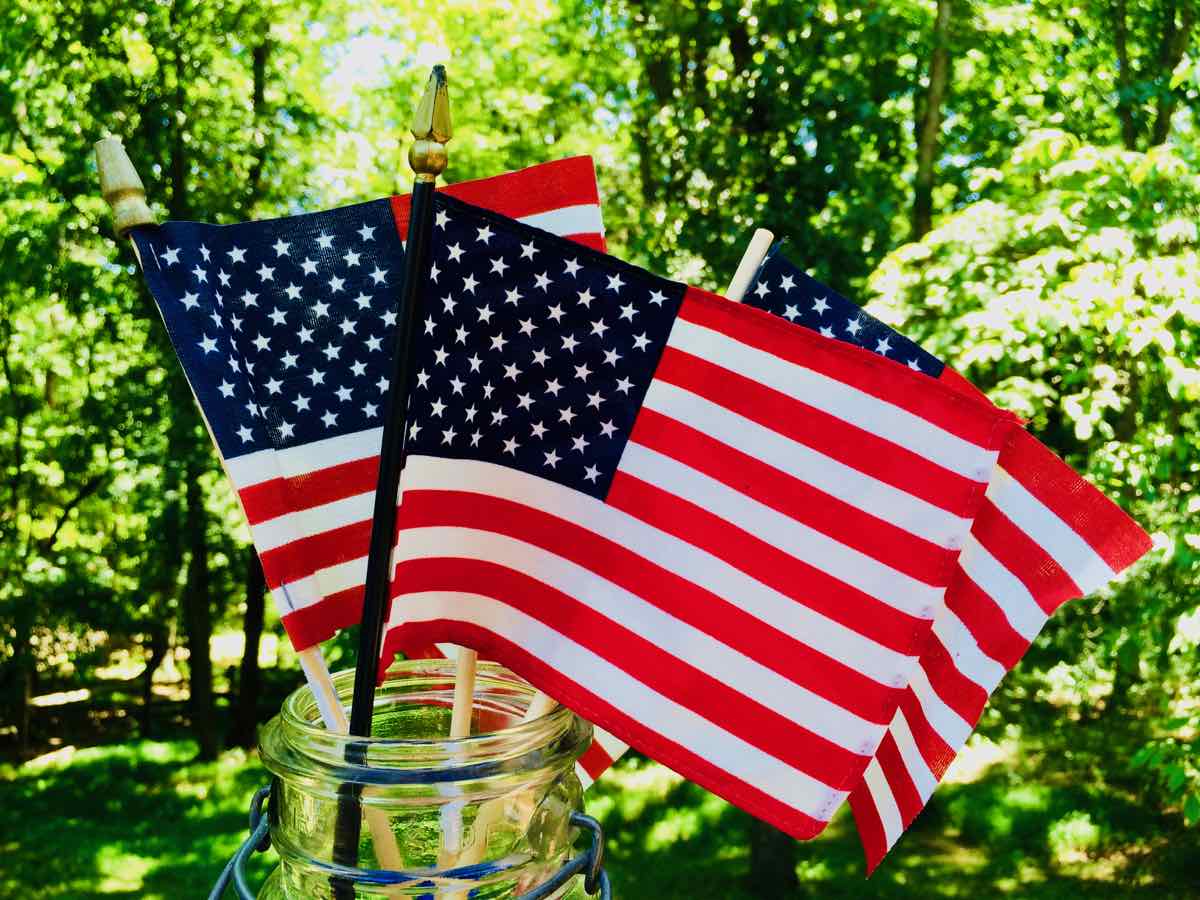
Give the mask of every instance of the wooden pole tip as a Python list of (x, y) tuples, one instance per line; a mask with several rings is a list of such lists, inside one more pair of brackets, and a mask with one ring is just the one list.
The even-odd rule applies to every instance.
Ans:
[(147, 204), (145, 188), (120, 139), (115, 137), (107, 137), (95, 143), (95, 151), (101, 191), (102, 195), (112, 210), (115, 233), (124, 238), (133, 227), (156, 224), (156, 217)]

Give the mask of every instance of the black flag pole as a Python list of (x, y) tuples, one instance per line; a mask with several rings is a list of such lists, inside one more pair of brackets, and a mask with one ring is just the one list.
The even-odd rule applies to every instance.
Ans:
[[(389, 601), (392, 553), (395, 540), (397, 497), (403, 465), (407, 412), (412, 376), (410, 363), (421, 312), (421, 290), (430, 272), (429, 248), (433, 222), (433, 196), (436, 180), (448, 163), (446, 144), (452, 136), (446, 68), (438, 64), (432, 71), (411, 125), (414, 139), (407, 156), (415, 175), (398, 301), (399, 317), (385, 414), (370, 541), (349, 729), (351, 736), (371, 735), (376, 682)], [(357, 864), (361, 820), (359, 799), (353, 786), (342, 795), (335, 827), (335, 862), (349, 867)], [(363, 764), (366, 746), (352, 743), (347, 752), (347, 762)], [(353, 887), (335, 878), (334, 897), (354, 897)]]

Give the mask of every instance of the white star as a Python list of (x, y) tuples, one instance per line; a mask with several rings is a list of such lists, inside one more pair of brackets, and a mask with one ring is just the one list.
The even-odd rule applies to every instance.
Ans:
[(599, 469), (592, 465), (588, 465), (585, 469), (585, 479), (590, 482), (595, 483), (600, 474)]
[(382, 339), (380, 337), (372, 336), (366, 339), (365, 344), (367, 351), (381, 351), (381, 343)]
[(572, 335), (568, 334), (563, 337), (563, 341), (562, 348), (569, 352), (573, 352), (575, 348), (579, 343)]
[(448, 247), (448, 253), (451, 261), (458, 262), (461, 258), (463, 251), (458, 243), (457, 243)]
[(215, 327), (219, 329), (223, 328), (223, 321), (221, 317), (218, 313), (214, 311), (210, 314), (210, 318), (213, 322)]
[(598, 336), (603, 337), (605, 331), (608, 330), (608, 326), (604, 323), (603, 319), (600, 319), (591, 323), (592, 330), (591, 333)]
[(445, 314), (452, 314), (458, 302), (454, 300), (448, 295), (442, 299)]
[(566, 268), (564, 273), (575, 277), (580, 268), (580, 264), (574, 259), (565, 261)]
[(471, 447), (477, 447), (482, 435), (477, 429), (470, 435), (471, 443)]
[(565, 423), (569, 426), (577, 415), (569, 405), (559, 411), (559, 421)]
[(455, 377), (451, 379), (450, 383), (453, 393), (458, 395), (462, 395), (465, 383), (455, 375)]
[(813, 304), (813, 310), (819, 315), (821, 315), (830, 308), (826, 297), (820, 297), (815, 300)]
[(335, 426), (337, 419), (337, 415), (331, 411), (326, 411), (321, 417), (322, 422), (327, 428)]
[(468, 334), (468, 330), (463, 326), (459, 326), (456, 330), (456, 343), (465, 344)]
[(540, 421), (532, 423), (531, 430), (532, 437), (539, 439), (543, 437), (547, 429)]
[(436, 417), (441, 417), (447, 405), (438, 399), (432, 403), (432, 415)]
[(605, 363), (615, 366), (618, 361), (621, 357), (614, 348), (609, 350), (605, 351), (604, 355), (605, 359), (604, 358)]
[(206, 245), (202, 245), (199, 249), (204, 261), (209, 262), (211, 253), (209, 249)]
[(234, 386), (224, 380), (223, 380), (219, 388), (222, 395), (227, 398), (234, 396)]
[(891, 348), (889, 337), (886, 336), (879, 340), (875, 349), (878, 354), (886, 355)]
[(550, 280), (545, 273), (540, 273), (535, 275), (536, 283), (535, 287), (546, 290), (550, 283)]
[(231, 316), (230, 322), (232, 327), (234, 331), (240, 331), (241, 327), (242, 319), (237, 316)]
[(206, 335), (199, 343), (199, 345), (206, 354), (217, 351), (217, 340)]
[(527, 394), (520, 394), (518, 397), (518, 408), (526, 411), (531, 407), (533, 400), (531, 396)]
[(322, 371), (314, 369), (308, 376), (314, 386), (324, 383), (324, 374)]
[(549, 358), (547, 353), (542, 349), (538, 349), (534, 351), (532, 360), (534, 364), (544, 365)]
[(179, 248), (167, 248), (163, 254), (163, 259), (170, 265), (179, 264)]
[(490, 319), (493, 314), (489, 305), (485, 305), (478, 310), (479, 321), (486, 323), (490, 323)]
[(238, 429), (237, 433), (243, 442), (247, 442), (251, 440), (253, 436), (251, 429), (246, 426), (242, 426)]
[(184, 295), (181, 299), (181, 303), (185, 306), (186, 309), (191, 309), (198, 306), (198, 294), (189, 291), (184, 293)]
[(456, 431), (452, 426), (442, 431), (442, 443), (448, 445), (452, 444), (453, 439), (456, 437)]
[(465, 414), (465, 421), (469, 423), (473, 422), (474, 418), (477, 413), (477, 408), (473, 405), (466, 409)]
[(352, 391), (349, 387), (342, 386), (335, 392), (341, 402), (348, 402), (351, 397)]
[(330, 278), (329, 284), (332, 292), (336, 293), (342, 290), (345, 284), (345, 280), (335, 275)]
[(449, 354), (443, 347), (434, 351), (437, 365), (445, 365)]
[(382, 323), (386, 326), (395, 326), (397, 319), (397, 315), (395, 310), (386, 310), (381, 316)]
[(557, 323), (560, 320), (564, 313), (561, 306), (557, 305), (548, 308), (548, 317)]
[(588, 406), (595, 409), (598, 409), (604, 398), (597, 392), (588, 394)]
[(351, 365), (350, 369), (355, 377), (360, 377), (365, 374), (366, 364), (360, 361), (357, 361)]
[(482, 361), (476, 354), (473, 354), (467, 361), (470, 366), (473, 373), (477, 373), (479, 371)]
[(781, 282), (780, 286), (786, 293), (795, 287), (794, 278), (790, 275), (786, 275), (781, 278)]
[(515, 438), (510, 438), (504, 441), (503, 451), (513, 456), (520, 445)]
[(608, 277), (608, 289), (619, 292), (620, 289), (624, 284), (618, 272), (618, 274)]
[(491, 338), (491, 349), (502, 351), (505, 345), (508, 341), (504, 338), (502, 333), (499, 333)]
[(285, 292), (290, 300), (297, 300), (300, 298), (301, 290), (298, 286), (290, 283)]
[(574, 366), (576, 378), (586, 381), (587, 377), (592, 374), (586, 363)]
[(492, 424), (497, 425), (501, 424), (508, 417), (501, 409), (497, 409), (492, 412)]
[(582, 453), (589, 443), (582, 435), (572, 438), (573, 449)]
[(352, 250), (348, 249), (343, 258), (348, 267), (353, 267), (359, 265), (360, 254)]
[(634, 342), (635, 349), (642, 350), (648, 346), (649, 341), (644, 333), (636, 336), (635, 335)]
[(326, 356), (329, 361), (337, 358), (340, 356), (340, 347), (330, 342), (322, 351)]
[(489, 226), (485, 224), (482, 228), (477, 228), (477, 241), (481, 241), (486, 244), (488, 243), (493, 235), (493, 233)]
[(503, 257), (499, 257), (499, 258), (491, 260), (491, 272), (503, 276), (504, 272), (509, 266), (504, 262)]
[(430, 271), (430, 279), (436, 283), (440, 274), (440, 270), (436, 263), (432, 263)]
[(514, 364), (510, 363), (505, 366), (505, 377), (515, 381), (522, 371)]
[(505, 302), (515, 305), (522, 298), (516, 286), (506, 291)]
[(545, 464), (551, 468), (555, 468), (556, 464), (561, 459), (554, 448), (552, 450), (544, 454), (545, 458)]
[(553, 394), (555, 397), (561, 389), (561, 386), (557, 379), (551, 379), (546, 382), (546, 393)]
[(218, 277), (220, 280), (222, 286), (226, 287), (229, 285), (231, 276), (222, 269), (218, 273)]
[(637, 313), (632, 304), (628, 304), (620, 307), (621, 312), (620, 318), (632, 322), (633, 316)]
[(856, 318), (849, 320), (848, 321), (846, 328), (851, 335), (856, 336), (862, 327), (861, 322)]
[(794, 321), (801, 314), (795, 305), (787, 304), (782, 315), (790, 321)]
[(589, 289), (586, 289), (578, 293), (577, 298), (578, 302), (586, 308), (590, 308), (590, 303), (594, 298)]
[(297, 408), (297, 412), (302, 411), (306, 411), (309, 409), (308, 398), (302, 395), (298, 395), (296, 399), (293, 401)]
[(600, 424), (602, 436), (606, 437), (610, 437), (616, 430), (615, 426), (609, 421)]
[(381, 376), (376, 383), (377, 390), (381, 393), (386, 392), (389, 388), (389, 382), (387, 378)]
[(305, 275), (314, 275), (317, 271), (317, 263), (307, 258), (301, 263)]
[(377, 415), (378, 407), (376, 404), (367, 402), (362, 408), (365, 418), (372, 418)]
[(527, 244), (522, 244), (522, 258), (532, 259), (534, 255), (538, 251), (531, 241)]
[(386, 272), (380, 269), (377, 265), (370, 274), (370, 276), (375, 284), (378, 285), (386, 283)]
[(633, 385), (633, 384), (627, 377), (623, 377), (618, 380), (616, 389), (624, 394), (628, 394)]
[(198, 281), (207, 283), (207, 272), (198, 265), (192, 270), (192, 274), (196, 277)]
[(320, 249), (330, 249), (332, 246), (333, 238), (323, 233), (317, 237), (317, 239)]
[(323, 301), (319, 301), (313, 305), (314, 314), (318, 317), (324, 317), (328, 315), (329, 308), (329, 304)]
[(282, 360), (284, 368), (291, 368), (296, 366), (298, 359), (297, 355), (289, 351), (283, 355)]
[(922, 371), (916, 359), (912, 359), (907, 362), (907, 365), (911, 370), (919, 372)]
[(266, 336), (260, 334), (254, 338), (252, 342), (259, 352), (269, 349), (270, 341)]
[(443, 210), (439, 210), (435, 216), (435, 226), (443, 229), (449, 220), (448, 214)]
[(370, 304), (370, 297), (360, 292), (352, 301), (356, 303), (360, 310), (368, 308)]
[(232, 263), (245, 262), (245, 250), (234, 246), (228, 253)]
[(410, 440), (416, 439), (417, 436), (422, 426), (417, 422), (413, 420), (408, 430), (408, 436)]
[(273, 377), (266, 382), (266, 387), (272, 395), (280, 393), (282, 382)]
[(373, 236), (374, 228), (373, 226), (369, 226), (364, 223), (364, 224), (358, 231), (361, 240), (366, 241), (374, 240)]
[(829, 326), (824, 326), (819, 329), (821, 336), (829, 338), (834, 338), (833, 328)]
[(764, 297), (770, 291), (765, 280), (760, 280), (757, 284), (753, 292), (760, 297)]
[(268, 315), (274, 325), (279, 326), (285, 324), (286, 318), (286, 314), (282, 311), (278, 309), (275, 309)]
[(276, 253), (277, 257), (289, 255), (290, 244), (282, 240), (282, 238), (278, 238), (272, 247)]
[(356, 329), (356, 323), (349, 319), (347, 319), (342, 321), (339, 325), (340, 330), (343, 332), (343, 335), (348, 335), (354, 333)]
[(430, 375), (424, 370), (417, 373), (418, 384), (418, 388), (427, 388)]
[(661, 307), (666, 298), (665, 294), (658, 290), (651, 293), (649, 300), (653, 305)]
[(531, 336), (535, 326), (531, 319), (524, 319), (519, 324), (519, 329), (522, 334), (526, 336)]
[(281, 438), (284, 439), (294, 437), (294, 425), (285, 421), (281, 421), (279, 428)]
[(253, 306), (257, 306), (256, 299), (258, 295), (248, 290), (246, 290), (240, 298), (247, 307)]
[(468, 274), (463, 283), (463, 290), (472, 294), (474, 294), (475, 288), (478, 284), (478, 281), (474, 278), (473, 274)]

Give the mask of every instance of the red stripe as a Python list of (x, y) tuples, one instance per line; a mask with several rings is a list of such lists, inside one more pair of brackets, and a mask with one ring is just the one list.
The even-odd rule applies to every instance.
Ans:
[(1017, 526), (986, 497), (972, 528), (972, 534), (985, 549), (1026, 586), (1042, 610), (1049, 616), (1064, 602), (1080, 597), (1083, 593), (1071, 578), (1043, 548)]
[(904, 828), (908, 827), (920, 812), (924, 804), (906, 766), (893, 736), (889, 731), (882, 740), (876, 754), (877, 759), (890, 788), (899, 810)]
[[(663, 353), (654, 377), (696, 394), (832, 459), (839, 461), (869, 476), (958, 515), (964, 515), (979, 494), (979, 483), (939, 466), (919, 453), (863, 430), (785, 394), (698, 357), (668, 346)], [(643, 409), (638, 418), (651, 410)]]
[(578, 760), (577, 764), (582, 767), (593, 781), (597, 780), (607, 769), (611, 767), (614, 761), (608, 754), (598, 741), (593, 740), (591, 744)]
[[(515, 219), (577, 205), (600, 204), (593, 161), (590, 156), (577, 156), (487, 178), (447, 185), (441, 189), (447, 195)], [(401, 239), (406, 239), (411, 195), (392, 196), (392, 207)], [(606, 249), (601, 237), (599, 250)]]
[[(849, 789), (868, 762), (870, 756), (856, 754), (820, 736), (704, 672), (693, 667), (622, 625), (611, 621), (572, 597), (525, 574), (497, 564), (468, 559), (445, 557), (403, 561), (397, 568), (397, 580), (407, 592), (465, 592), (485, 596), (526, 614), (620, 668), (654, 692), (712, 721), (715, 712), (720, 728), (831, 787)], [(402, 615), (404, 599), (402, 595), (395, 600)]]
[(631, 436), (632, 441), (655, 450), (715, 479), (733, 489), (774, 510), (923, 583), (935, 586), (945, 586), (949, 580), (954, 560), (953, 553), (870, 514), (689, 426), (649, 409), (644, 409), (638, 415)]
[(610, 487), (608, 503), (681, 540), (700, 548), (799, 603), (883, 646), (905, 655), (917, 656), (932, 626), (932, 620), (912, 616), (842, 582), (821, 569), (803, 562), (696, 505), (619, 470)]
[(960, 568), (956, 571), (946, 594), (946, 606), (958, 616), (984, 653), (1011, 671), (1029, 647), (1030, 642), (1014, 629), (998, 604)]
[(921, 707), (919, 700), (911, 688), (906, 688), (900, 699), (900, 708), (910, 728), (917, 746), (935, 779), (940, 780), (956, 755), (956, 748), (951, 748), (931, 726)]
[(319, 602), (282, 615), (282, 622), (290, 640), (296, 650), (301, 651), (329, 639), (339, 630), (358, 623), (361, 619), (363, 590), (361, 585), (325, 597)]
[(920, 662), (925, 671), (934, 690), (941, 699), (965, 721), (973, 726), (977, 722), (988, 699), (988, 692), (961, 672), (938, 636), (934, 634), (930, 638), (921, 656)]
[(539, 547), (583, 567), (701, 631), (790, 680), (874, 723), (886, 726), (894, 714), (899, 693), (818, 652), (795, 635), (773, 628), (734, 604), (622, 546), (572, 522), (531, 507), (480, 494), (409, 489), (405, 494), (400, 529), (445, 525), (497, 532)]
[(669, 740), (646, 724), (635, 720), (513, 643), (490, 631), (468, 623), (454, 620), (435, 620), (421, 623), (405, 623), (387, 633), (381, 665), (381, 674), (396, 652), (435, 641), (447, 640), (476, 649), (484, 656), (501, 662), (566, 706), (591, 721), (603, 721), (617, 737), (716, 794), (774, 825), (797, 839), (806, 840), (819, 834), (827, 823), (811, 817), (777, 800), (769, 794), (733, 776), (682, 745)]
[(238, 491), (250, 525), (254, 525), (282, 515), (330, 503), (374, 490), (378, 475), (378, 454), (361, 459), (333, 465), (290, 478), (276, 478), (243, 488)]
[(986, 401), (972, 397), (870, 351), (841, 342), (825, 339), (816, 332), (745, 304), (735, 303), (717, 295), (689, 287), (678, 317), (730, 336), (740, 342), (829, 377), (910, 412), (929, 422), (982, 448), (999, 449), (1006, 432), (1017, 423), (1015, 417)]
[(865, 784), (861, 784), (849, 795), (849, 802), (864, 851), (867, 872), (869, 876), (883, 859), (889, 849), (883, 825), (873, 799)]
[(1037, 440), (1023, 430), (1016, 430), (1001, 456), (1000, 465), (1028, 491), (1078, 534), (1116, 572), (1120, 572), (1145, 554), (1153, 546), (1150, 537), (1122, 510)]
[(363, 557), (368, 549), (372, 521), (369, 519), (304, 537), (264, 552), (260, 556), (269, 587), (273, 589), (283, 583), (297, 580), (297, 573), (303, 573), (300, 577), (340, 563)]

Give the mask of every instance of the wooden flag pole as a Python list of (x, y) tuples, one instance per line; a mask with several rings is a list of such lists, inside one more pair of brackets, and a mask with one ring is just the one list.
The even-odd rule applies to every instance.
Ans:
[[(127, 238), (134, 227), (157, 225), (157, 219), (148, 204), (144, 185), (119, 138), (107, 137), (95, 143), (95, 152), (102, 197), (108, 202), (113, 216), (114, 230), (119, 238)], [(348, 734), (348, 720), (341, 704), (326, 660), (320, 645), (296, 651), (306, 682), (314, 696), (325, 727), (332, 732)], [(383, 810), (368, 808), (368, 820), (378, 859), (387, 868), (402, 869), (403, 859), (386, 814)], [(136, 243), (130, 238), (130, 244), (140, 266), (142, 262)], [(201, 409), (201, 415), (212, 439), (211, 429)]]
[(768, 230), (759, 228), (754, 233), (738, 266), (725, 294), (728, 299), (741, 302), (767, 254), (774, 240), (774, 234)]

